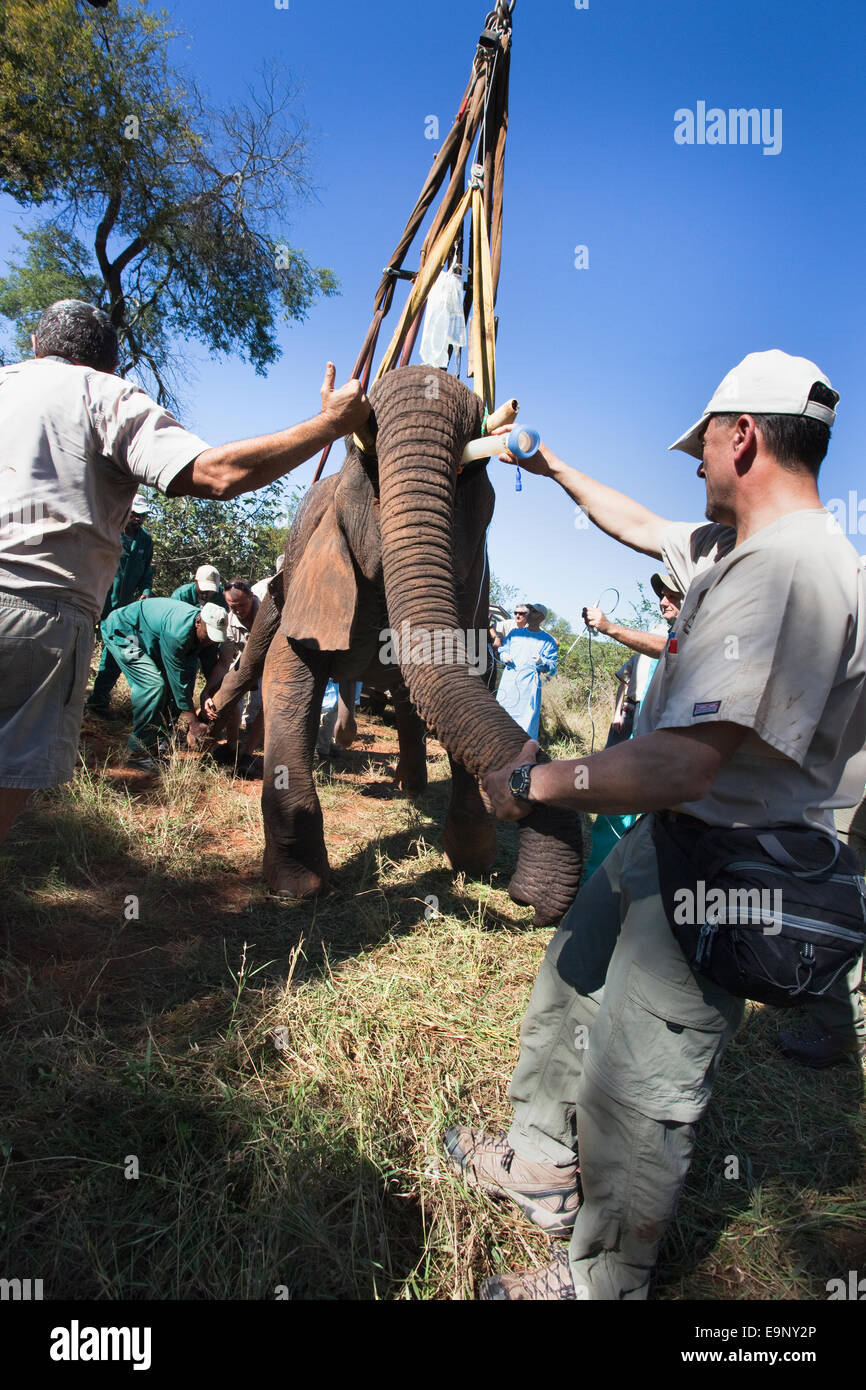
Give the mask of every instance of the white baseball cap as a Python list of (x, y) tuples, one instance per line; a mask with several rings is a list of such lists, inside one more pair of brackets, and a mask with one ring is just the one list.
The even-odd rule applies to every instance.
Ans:
[(682, 598), (682, 593), (678, 585), (668, 572), (663, 570), (653, 574), (650, 579), (651, 586), (658, 597), (661, 598), (666, 591), (670, 593), (679, 594)]
[(207, 602), (201, 608), (199, 614), (206, 626), (209, 637), (216, 643), (221, 643), (226, 640), (228, 613), (217, 604)]
[(133, 500), (130, 510), (132, 514), (143, 516), (147, 516), (150, 510), (148, 502), (142, 495), (138, 494)]
[(698, 437), (711, 414), (751, 414), (804, 416), (817, 419), (832, 427), (836, 414), (833, 408), (808, 399), (813, 386), (819, 381), (832, 390), (829, 380), (814, 363), (805, 358), (791, 356), (777, 349), (749, 354), (724, 378), (698, 421), (669, 447), (702, 459), (702, 448)]
[(195, 571), (195, 585), (201, 592), (218, 592), (221, 586), (219, 572), (215, 567), (208, 565), (202, 565)]

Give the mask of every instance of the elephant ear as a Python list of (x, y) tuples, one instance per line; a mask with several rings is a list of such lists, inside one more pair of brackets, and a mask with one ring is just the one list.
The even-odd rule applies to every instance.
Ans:
[(338, 521), (334, 501), (334, 491), (339, 474), (325, 481), (329, 486), (305, 509), (296, 552), (287, 586), (280, 631), (288, 638), (322, 651), (345, 651), (349, 649), (358, 596), (356, 573), (349, 547)]

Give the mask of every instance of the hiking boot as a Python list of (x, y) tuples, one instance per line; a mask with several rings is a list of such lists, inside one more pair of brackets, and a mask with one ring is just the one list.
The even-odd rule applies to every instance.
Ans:
[(157, 763), (149, 756), (130, 751), (126, 763), (127, 768), (144, 773), (153, 774), (157, 773), (159, 770)]
[(115, 721), (119, 720), (123, 717), (119, 712), (114, 710), (110, 705), (92, 702), (88, 700), (85, 707), (88, 712), (100, 719), (107, 721)]
[(479, 1299), (485, 1301), (576, 1301), (577, 1296), (571, 1274), (567, 1255), (563, 1247), (555, 1247), (553, 1261), (542, 1268), (511, 1275), (506, 1274), (494, 1276), (485, 1280), (479, 1289)]
[(532, 1162), (520, 1157), (510, 1146), (504, 1133), (496, 1137), (456, 1125), (445, 1134), (445, 1148), (450, 1163), (469, 1186), (477, 1186), (494, 1195), (508, 1198), (515, 1203), (533, 1223), (555, 1236), (571, 1233), (580, 1203), (580, 1194), (577, 1162), (562, 1167), (550, 1163)]
[(837, 1033), (821, 1031), (817, 1026), (798, 1031), (784, 1031), (778, 1035), (776, 1042), (783, 1055), (790, 1060), (815, 1069), (827, 1068), (850, 1060), (855, 1062), (866, 1056), (866, 1039), (855, 1034), (841, 1036)]

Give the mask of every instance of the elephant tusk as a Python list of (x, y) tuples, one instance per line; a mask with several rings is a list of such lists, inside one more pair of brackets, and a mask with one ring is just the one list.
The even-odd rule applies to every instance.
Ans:
[(537, 451), (540, 441), (540, 436), (538, 432), (527, 427), (515, 425), (508, 435), (487, 435), (479, 439), (472, 440), (465, 446), (461, 459), (461, 466), (479, 459), (492, 457), (501, 453), (506, 449), (519, 458), (524, 459), (531, 457)]
[(376, 448), (377, 426), (374, 412), (371, 410), (367, 420), (353, 436), (354, 443), (360, 451), (371, 457), (376, 457)]
[(486, 428), (487, 433), (501, 426), (513, 424), (519, 410), (519, 402), (515, 397), (506, 401), (487, 417)]

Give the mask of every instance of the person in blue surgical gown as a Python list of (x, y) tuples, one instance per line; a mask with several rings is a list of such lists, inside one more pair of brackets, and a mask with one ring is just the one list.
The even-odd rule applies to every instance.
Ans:
[(497, 700), (531, 738), (538, 738), (541, 704), (541, 675), (555, 675), (558, 659), (558, 646), (554, 639), (539, 627), (547, 615), (547, 609), (541, 604), (519, 602), (514, 612), (515, 628), (499, 643), (496, 654), (504, 669), (497, 694)]

